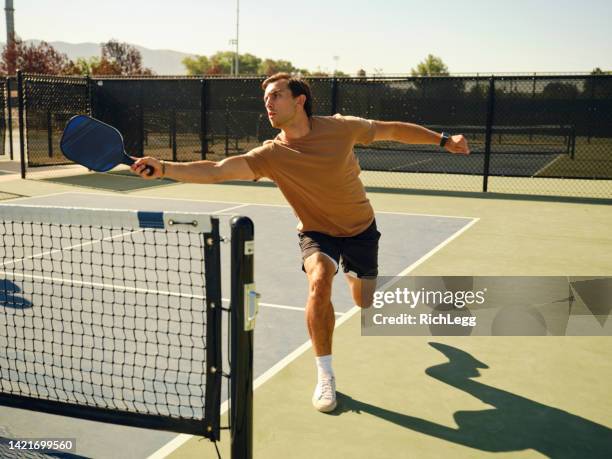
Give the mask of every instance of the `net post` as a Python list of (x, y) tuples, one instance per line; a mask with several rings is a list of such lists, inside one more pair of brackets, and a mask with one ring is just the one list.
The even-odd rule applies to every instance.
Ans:
[(220, 246), (221, 240), (219, 229), (219, 220), (211, 217), (211, 233), (203, 233), (204, 241), (204, 252), (206, 291), (206, 340), (204, 344), (206, 348), (206, 381), (205, 404), (205, 418), (209, 421), (204, 427), (206, 437), (216, 440), (220, 440), (220, 416), (222, 365), (221, 318), (222, 306)]
[(253, 222), (247, 217), (234, 217), (231, 222), (231, 312), (230, 325), (231, 347), (230, 351), (231, 361), (231, 409), (230, 413), (231, 435), (231, 452), (232, 458), (252, 458), (253, 430), (253, 337), (254, 320), (257, 308), (257, 296), (254, 290), (254, 251), (253, 247), (254, 231)]
[(491, 75), (490, 82), (488, 99), (486, 123), (485, 144), (484, 158), (483, 179), (483, 192), (487, 192), (488, 188), (488, 182), (490, 166), (491, 144), (492, 132), (492, 128), (494, 121), (495, 97), (495, 77)]
[(24, 179), (26, 178), (25, 149), (25, 144), (24, 113), (24, 98), (23, 75), (21, 70), (17, 70), (18, 96), (18, 102), (19, 124), (20, 151), (21, 173), (21, 178)]

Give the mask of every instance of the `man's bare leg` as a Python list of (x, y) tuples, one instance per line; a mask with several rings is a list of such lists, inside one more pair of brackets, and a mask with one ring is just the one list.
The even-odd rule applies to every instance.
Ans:
[(356, 305), (362, 308), (368, 308), (372, 305), (374, 292), (375, 292), (377, 279), (376, 278), (372, 279), (359, 278), (346, 274), (346, 276), (353, 299)]
[(309, 293), (306, 308), (306, 320), (308, 329), (313, 345), (314, 351), (316, 356), (323, 356), (331, 354), (332, 348), (332, 337), (335, 324), (335, 317), (331, 300), (332, 284), (336, 269), (335, 265), (330, 258), (320, 252), (316, 252), (307, 258), (304, 263), (304, 267), (308, 278), (309, 286)]
[(318, 373), (318, 381), (313, 398), (313, 403), (316, 409), (325, 412), (331, 411), (336, 408), (335, 379), (331, 364), (332, 341), (335, 322), (334, 310), (331, 301), (332, 283), (336, 270), (336, 266), (330, 257), (317, 251), (304, 261), (304, 267), (309, 281), (309, 293), (306, 308), (306, 321), (316, 358)]

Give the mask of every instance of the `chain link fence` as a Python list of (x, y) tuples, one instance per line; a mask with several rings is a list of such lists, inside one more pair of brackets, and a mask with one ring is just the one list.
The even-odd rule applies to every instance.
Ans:
[(70, 164), (61, 151), (59, 145), (64, 127), (69, 119), (73, 116), (80, 113), (90, 114), (89, 88), (87, 79), (77, 77), (37, 76), (18, 76), (20, 115), (20, 121), (23, 117), (23, 126), (20, 126), (20, 135), (25, 136), (25, 159), (22, 155), (22, 161), (27, 159), (27, 167), (31, 167)]
[[(478, 191), (612, 198), (612, 76), (604, 75), (515, 76), (311, 78), (314, 115), (329, 115), (338, 113), (378, 120), (411, 122), (434, 130), (466, 135), (473, 152), (468, 156), (452, 155), (436, 146), (380, 142), (355, 148), (366, 187), (379, 188)], [(124, 137), (127, 152), (134, 156), (149, 155), (173, 161), (213, 160), (244, 153), (277, 134), (268, 121), (263, 103), (262, 78), (176, 77), (100, 78), (57, 77), (23, 75), (20, 96), (25, 115), (26, 141), (24, 156), (28, 168), (65, 164), (58, 145), (63, 126), (70, 117), (78, 113), (90, 114), (118, 128)]]

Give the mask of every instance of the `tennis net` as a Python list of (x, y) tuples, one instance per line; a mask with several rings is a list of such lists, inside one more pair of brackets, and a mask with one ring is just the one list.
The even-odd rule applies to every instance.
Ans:
[(1, 205), (0, 213), (0, 404), (126, 425), (204, 435), (214, 440), (219, 437), (221, 385), (221, 286), (219, 221), (211, 215), (8, 205)]

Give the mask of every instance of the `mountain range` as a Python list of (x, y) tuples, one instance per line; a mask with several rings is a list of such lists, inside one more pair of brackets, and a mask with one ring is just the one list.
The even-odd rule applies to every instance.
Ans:
[[(136, 45), (132, 45), (141, 53), (143, 66), (150, 68), (158, 75), (185, 75), (187, 72), (181, 61), (186, 57), (190, 57), (195, 55), (171, 50), (155, 50)], [(70, 43), (59, 41), (47, 42), (58, 51), (67, 55), (69, 59), (74, 60), (78, 58), (89, 58), (94, 56), (99, 57), (101, 54), (101, 45), (98, 43)], [(32, 43), (38, 44), (41, 40), (24, 40), (28, 44)], [(5, 46), (2, 42), (0, 45)]]

